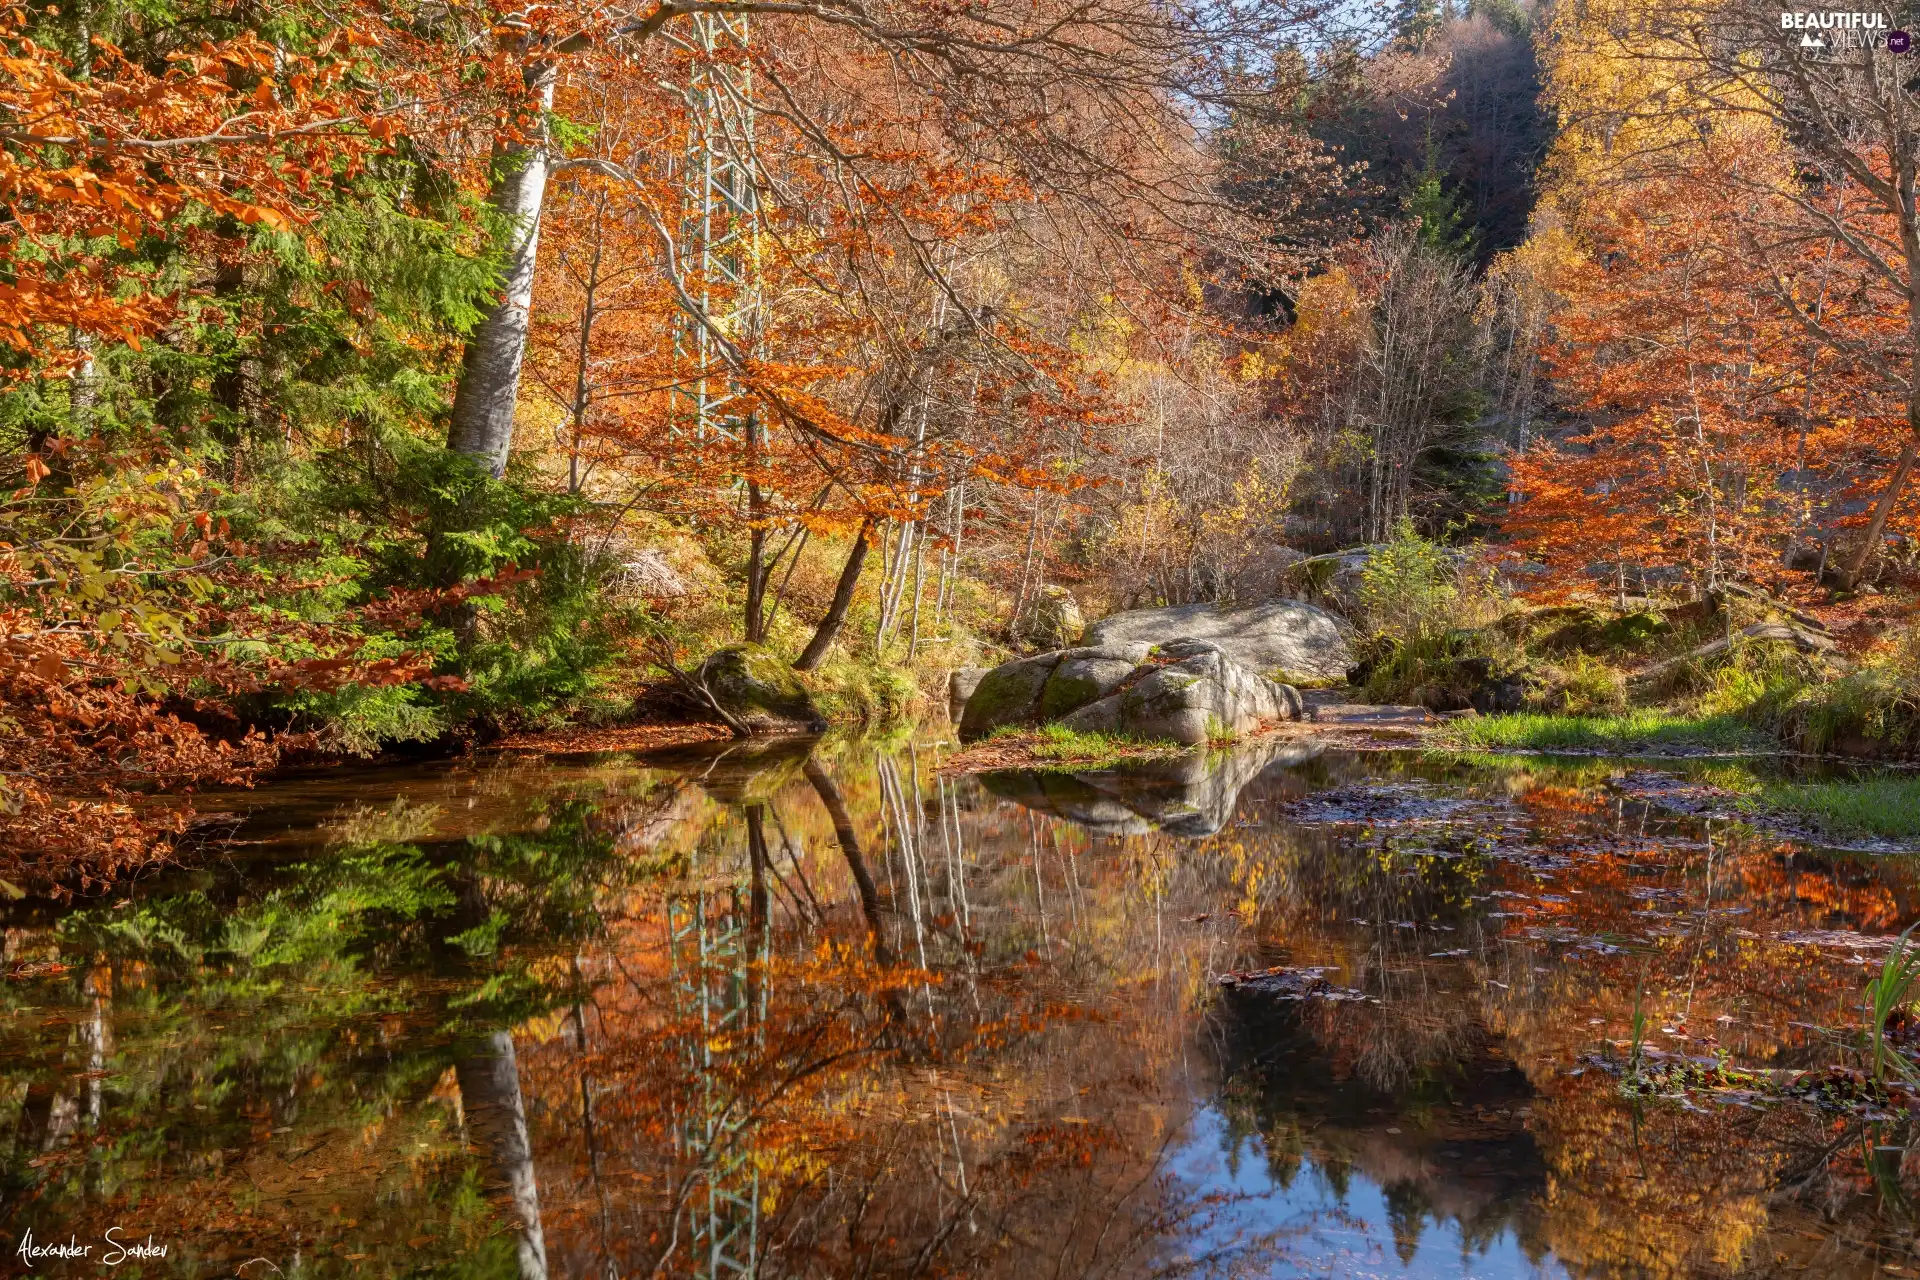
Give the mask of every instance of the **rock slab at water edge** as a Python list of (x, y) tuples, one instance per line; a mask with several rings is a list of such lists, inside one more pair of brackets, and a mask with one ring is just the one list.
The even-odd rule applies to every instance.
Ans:
[(1197, 745), (1221, 735), (1246, 735), (1273, 721), (1301, 718), (1304, 708), (1298, 691), (1242, 667), (1212, 642), (1178, 638), (1158, 647), (1145, 644), (1081, 647), (1018, 659), (991, 670), (980, 682), (965, 706), (959, 730), (962, 741), (977, 740), (1002, 727), (1057, 722), (1073, 729)]
[(1081, 643), (1087, 647), (1107, 647), (1141, 643), (1162, 644), (1181, 639), (1210, 641), (1241, 667), (1261, 674), (1325, 679), (1342, 678), (1353, 663), (1349, 624), (1326, 610), (1298, 601), (1276, 600), (1242, 608), (1224, 609), (1205, 603), (1163, 608), (1134, 610), (1112, 615), (1089, 628)]

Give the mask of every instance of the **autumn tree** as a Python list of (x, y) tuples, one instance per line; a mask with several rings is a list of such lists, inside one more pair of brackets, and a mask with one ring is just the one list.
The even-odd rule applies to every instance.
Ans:
[[(1194, 125), (1169, 112), (1170, 97), (1205, 97), (1223, 86), (1221, 51), (1302, 29), (1327, 17), (1316, 7), (1277, 3), (1213, 8), (1190, 14), (1146, 13), (1124, 3), (1069, 10), (933, 12), (909, 3), (817, 11), (750, 2), (711, 7), (734, 17), (765, 13), (774, 46), (816, 24), (880, 57), (941, 101), (944, 111), (925, 123), (1025, 182), (1051, 185), (1079, 223), (1143, 246), (1195, 227), (1217, 203), (1204, 200), (1205, 180), (1162, 163), (1170, 130), (1191, 134)], [(558, 152), (546, 122), (563, 61), (598, 46), (627, 49), (648, 44), (692, 8), (667, 1), (631, 18), (545, 7), (505, 22), (494, 31), (491, 54), (501, 68), (518, 68), (520, 91), (495, 142), (489, 197), (501, 221), (499, 298), (473, 331), (454, 400), (448, 445), (500, 474), (511, 447), (515, 399), (525, 352), (545, 191)], [(1105, 216), (1117, 190), (1158, 214), (1147, 224), (1114, 223)], [(1102, 133), (1137, 153), (1130, 157), (1086, 151), (1082, 143), (1096, 120)], [(1050, 105), (1064, 96), (1076, 109), (1063, 113)], [(917, 256), (925, 270), (934, 265), (922, 246)], [(855, 154), (830, 157), (843, 164), (858, 162)]]
[[(1916, 163), (1911, 83), (1872, 31), (1846, 29), (1814, 36), (1782, 25), (1779, 10), (1748, 3), (1644, 7), (1622, 3), (1572, 24), (1569, 53), (1590, 69), (1566, 98), (1592, 175), (1618, 181), (1639, 174), (1709, 182), (1764, 307), (1795, 330), (1804, 349), (1793, 358), (1806, 387), (1801, 399), (1813, 434), (1840, 427), (1857, 438), (1859, 468), (1847, 476), (1872, 494), (1863, 528), (1843, 569), (1855, 581), (1866, 571), (1896, 515), (1920, 449), (1920, 380), (1913, 376), (1920, 345), (1920, 308), (1916, 308), (1920, 246), (1911, 189)], [(1848, 386), (1848, 408), (1821, 417), (1816, 383)], [(1642, 68), (1638, 82), (1597, 68)]]
[(1620, 590), (1630, 570), (1645, 583), (1680, 580), (1704, 590), (1761, 576), (1775, 560), (1794, 513), (1777, 484), (1792, 468), (1792, 438), (1776, 416), (1799, 379), (1793, 334), (1784, 330), (1745, 263), (1729, 213), (1706, 184), (1650, 181), (1634, 185), (1631, 199), (1588, 208), (1585, 254), (1557, 283), (1569, 301), (1557, 319), (1548, 363), (1563, 401), (1586, 425), (1563, 442), (1542, 443), (1514, 460), (1511, 484), (1525, 499), (1509, 513), (1504, 527), (1529, 553), (1544, 559), (1562, 585), (1578, 581), (1592, 567), (1611, 575)]

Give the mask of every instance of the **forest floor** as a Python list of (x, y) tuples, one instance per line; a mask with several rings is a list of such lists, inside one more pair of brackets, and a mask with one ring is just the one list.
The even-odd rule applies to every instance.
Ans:
[(947, 776), (1007, 770), (1073, 770), (1094, 769), (1125, 761), (1168, 759), (1206, 747), (1189, 747), (1170, 741), (1133, 739), (1116, 735), (1077, 732), (1054, 723), (1029, 730), (1000, 730), (989, 737), (966, 746), (942, 762), (938, 771)]
[(1616, 715), (1570, 715), (1524, 712), (1481, 717), (1469, 715), (1449, 720), (1436, 736), (1448, 744), (1474, 750), (1619, 755), (1689, 755), (1778, 753), (1780, 744), (1765, 737), (1734, 715), (1695, 716), (1654, 708), (1635, 708)]

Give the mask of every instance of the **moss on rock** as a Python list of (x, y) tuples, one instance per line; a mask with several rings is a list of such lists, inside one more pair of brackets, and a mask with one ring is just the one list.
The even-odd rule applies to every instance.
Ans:
[(695, 674), (726, 710), (753, 731), (767, 733), (816, 731), (826, 726), (805, 685), (783, 656), (762, 646), (742, 644), (725, 647), (708, 656)]
[(1046, 654), (1036, 658), (1017, 660), (995, 668), (983, 677), (966, 704), (960, 727), (960, 736), (965, 742), (977, 739), (1002, 726), (1034, 724), (1043, 688), (1058, 662), (1058, 654)]

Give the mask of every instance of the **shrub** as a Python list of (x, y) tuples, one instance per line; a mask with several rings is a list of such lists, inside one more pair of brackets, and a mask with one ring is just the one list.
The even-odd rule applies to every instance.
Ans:
[(1407, 702), (1420, 689), (1450, 689), (1459, 678), (1458, 659), (1475, 654), (1475, 639), (1469, 632), (1443, 631), (1403, 638), (1376, 635), (1361, 644), (1362, 669), (1366, 671), (1363, 696), (1371, 703)]
[(912, 672), (904, 668), (840, 656), (826, 662), (813, 673), (797, 673), (806, 686), (818, 711), (828, 720), (838, 723), (887, 724), (907, 717), (919, 700), (920, 690)]
[(1835, 749), (1895, 756), (1920, 755), (1920, 631), (1912, 631), (1868, 660), (1862, 667), (1838, 680), (1784, 687), (1757, 701), (1749, 712), (1750, 717), (1786, 741), (1810, 752), (1824, 752)]
[(1405, 643), (1452, 629), (1461, 592), (1455, 568), (1445, 548), (1419, 535), (1409, 519), (1400, 520), (1393, 539), (1370, 549), (1356, 597), (1369, 632)]

